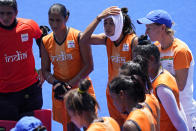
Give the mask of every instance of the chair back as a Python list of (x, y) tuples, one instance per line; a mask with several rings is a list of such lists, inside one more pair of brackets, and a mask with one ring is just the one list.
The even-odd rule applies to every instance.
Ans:
[[(39, 119), (40, 119), (43, 124), (47, 129), (47, 131), (51, 131), (52, 119), (52, 111), (49, 109), (41, 109), (39, 110), (35, 110), (34, 112), (34, 116)], [(9, 131), (13, 128), (14, 128), (17, 122), (18, 121), (4, 120), (0, 120), (0, 131)]]
[(17, 121), (4, 120), (0, 120), (0, 131), (9, 131), (13, 128), (14, 128), (17, 122)]
[(43, 125), (47, 128), (47, 131), (51, 131), (52, 117), (52, 111), (49, 109), (43, 109), (39, 110), (35, 110), (34, 112), (34, 116), (42, 121)]

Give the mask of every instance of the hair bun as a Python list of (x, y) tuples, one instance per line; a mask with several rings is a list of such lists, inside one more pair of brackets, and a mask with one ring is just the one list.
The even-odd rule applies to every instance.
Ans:
[(133, 62), (138, 63), (140, 64), (144, 62), (144, 60), (146, 60), (143, 56), (139, 55), (135, 56), (132, 60)]
[(138, 39), (138, 45), (147, 45), (152, 43), (150, 42), (152, 41), (148, 40), (148, 36), (146, 35), (141, 35)]
[(144, 40), (148, 40), (148, 36), (146, 35), (141, 35), (140, 37), (139, 35), (138, 41)]
[(86, 92), (89, 88), (91, 85), (91, 84), (90, 80), (86, 79), (84, 79), (80, 82), (79, 87), (80, 91)]
[(127, 14), (128, 12), (128, 8), (124, 7), (122, 8), (121, 9), (122, 13)]

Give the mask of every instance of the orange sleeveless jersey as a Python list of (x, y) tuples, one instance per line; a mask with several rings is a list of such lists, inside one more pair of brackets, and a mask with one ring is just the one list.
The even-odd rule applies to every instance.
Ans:
[[(172, 91), (176, 99), (178, 107), (180, 108), (179, 101), (179, 92), (175, 78), (166, 70), (162, 70), (164, 71), (152, 82), (153, 91), (156, 97), (158, 98), (157, 95), (156, 91), (157, 87), (157, 86), (161, 85), (165, 85), (166, 86)], [(161, 108), (160, 111), (160, 131), (175, 131), (176, 129), (172, 123), (163, 106), (159, 100), (160, 108)]]
[(113, 118), (109, 117), (103, 117), (104, 122), (95, 122), (90, 125), (87, 130), (88, 131), (120, 131), (120, 128), (118, 124)]
[(107, 53), (108, 59), (108, 81), (110, 82), (113, 78), (119, 74), (119, 69), (122, 65), (124, 63), (131, 60), (132, 58), (132, 53), (131, 44), (132, 40), (135, 36), (135, 34), (128, 34), (130, 35), (126, 35), (124, 39), (120, 44), (120, 45), (116, 47), (114, 43), (115, 42), (113, 42), (108, 38), (106, 42)]
[(160, 107), (159, 103), (157, 99), (154, 95), (155, 94), (146, 94), (146, 98), (145, 103), (151, 112), (153, 116), (154, 123), (156, 130), (157, 131), (161, 130), (160, 129)]
[(82, 59), (80, 55), (80, 50), (78, 42), (78, 37), (79, 31), (75, 29), (71, 28), (69, 28), (68, 32), (67, 37), (63, 44), (61, 45), (56, 44), (56, 42), (53, 36), (54, 34), (52, 33), (48, 35), (43, 38), (43, 43), (49, 55), (51, 63), (54, 65), (53, 69), (55, 78), (62, 81), (67, 81), (71, 79), (75, 76), (76, 76), (79, 71), (81, 70), (82, 66)]
[[(115, 77), (119, 74), (119, 69), (122, 65), (124, 63), (131, 60), (132, 58), (132, 52), (131, 45), (133, 38), (137, 35), (133, 34), (129, 34), (125, 36), (125, 37), (118, 47), (116, 47), (112, 41), (108, 38), (106, 42), (107, 53), (108, 59), (108, 82), (109, 82)], [(125, 120), (127, 116), (126, 116), (122, 114), (116, 109), (114, 105), (111, 97), (109, 93), (109, 89), (107, 84), (106, 94), (107, 98), (107, 103), (110, 116), (114, 118), (118, 123), (121, 127), (123, 125), (124, 121)]]
[(149, 108), (144, 106), (140, 109), (133, 110), (132, 113), (131, 111), (126, 120), (127, 121), (132, 121), (138, 128), (138, 130), (143, 131), (155, 131), (156, 129), (154, 123), (153, 117), (149, 109), (147, 109)]
[[(67, 82), (79, 73), (83, 66), (82, 59), (80, 55), (80, 50), (78, 40), (79, 31), (75, 29), (69, 27), (68, 32), (66, 39), (62, 45), (58, 45), (56, 42), (54, 38), (54, 34), (52, 33), (48, 35), (43, 38), (43, 43), (49, 55), (51, 63), (53, 64), (54, 76), (57, 79), (61, 81)], [(67, 112), (65, 108), (65, 102), (60, 101), (55, 99), (53, 95), (53, 119), (57, 121), (66, 125), (66, 123), (70, 121), (70, 119)], [(89, 89), (89, 93), (93, 96), (95, 96), (95, 95), (93, 87), (92, 85)], [(72, 88), (76, 88), (78, 87), (74, 87)], [(86, 78), (90, 79), (89, 77)]]

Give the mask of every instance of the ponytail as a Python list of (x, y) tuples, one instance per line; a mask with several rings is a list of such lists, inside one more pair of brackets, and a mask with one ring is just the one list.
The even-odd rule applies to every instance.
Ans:
[(123, 30), (122, 31), (124, 35), (129, 34), (135, 33), (133, 34), (137, 33), (135, 31), (135, 27), (131, 20), (131, 19), (127, 13), (128, 13), (128, 8), (124, 8), (126, 7), (122, 8), (121, 7), (121, 11), (123, 15), (123, 23), (124, 21), (123, 26)]
[(79, 115), (83, 113), (84, 111), (89, 112), (95, 113), (96, 111), (97, 106), (99, 109), (98, 101), (97, 103), (96, 99), (87, 92), (89, 88), (91, 85), (91, 84), (90, 80), (85, 79), (83, 80), (79, 83), (79, 88), (77, 89), (71, 90), (67, 93), (65, 97), (66, 103), (66, 105), (65, 103), (67, 109), (75, 113), (79, 114)]

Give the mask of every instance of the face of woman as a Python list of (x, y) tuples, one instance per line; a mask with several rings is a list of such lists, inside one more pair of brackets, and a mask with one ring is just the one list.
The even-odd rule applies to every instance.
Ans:
[(161, 27), (163, 26), (159, 25), (161, 26), (154, 24), (147, 24), (146, 27), (146, 33), (150, 38), (151, 41), (160, 41), (161, 33)]
[(122, 113), (126, 112), (125, 108), (124, 103), (121, 98), (119, 94), (114, 93), (110, 92), (110, 94), (113, 100), (114, 105), (118, 111)]
[(54, 12), (50, 14), (49, 17), (49, 22), (50, 26), (54, 33), (55, 32), (56, 32), (64, 28), (65, 27), (66, 19), (67, 18), (64, 18), (61, 14), (57, 12)]
[(70, 116), (71, 120), (78, 128), (82, 128), (84, 124), (83, 123), (84, 119), (83, 121), (83, 117), (80, 116), (82, 115), (78, 115), (78, 114), (73, 112), (69, 110), (68, 111), (68, 112)]
[(2, 6), (0, 6), (0, 23), (4, 26), (10, 26), (14, 21), (16, 17), (17, 13), (12, 7)]
[(104, 20), (104, 29), (107, 36), (113, 36), (115, 32), (115, 25), (112, 18), (108, 18)]

